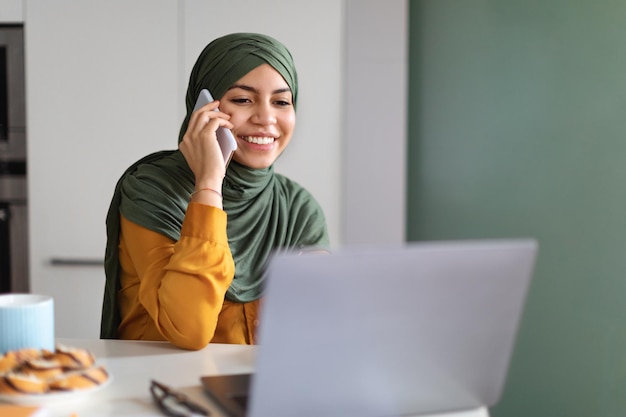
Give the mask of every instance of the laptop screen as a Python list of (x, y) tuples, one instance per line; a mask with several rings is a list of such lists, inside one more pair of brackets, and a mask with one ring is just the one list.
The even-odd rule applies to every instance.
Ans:
[(271, 260), (260, 326), (260, 343), (248, 412), (248, 416), (374, 416), (409, 415), (459, 410), (494, 405), (500, 397), (533, 269), (537, 250), (535, 240), (505, 240), (413, 243), (399, 246), (345, 248), (329, 254), (278, 254)]

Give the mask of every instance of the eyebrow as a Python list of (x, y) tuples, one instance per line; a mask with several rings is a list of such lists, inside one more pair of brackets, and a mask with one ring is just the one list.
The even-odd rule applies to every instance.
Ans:
[[(259, 90), (251, 86), (243, 84), (234, 84), (227, 90), (231, 90), (237, 88), (241, 89), (258, 94), (260, 93)], [(286, 92), (291, 92), (291, 90), (288, 86), (284, 88), (277, 89), (273, 91), (272, 90), (272, 94), (278, 94)]]

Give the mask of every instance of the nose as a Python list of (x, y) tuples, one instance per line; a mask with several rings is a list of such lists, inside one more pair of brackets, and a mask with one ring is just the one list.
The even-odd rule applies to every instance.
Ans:
[(255, 106), (255, 110), (252, 119), (253, 123), (265, 126), (275, 124), (277, 120), (275, 110), (272, 105), (268, 102), (260, 102)]

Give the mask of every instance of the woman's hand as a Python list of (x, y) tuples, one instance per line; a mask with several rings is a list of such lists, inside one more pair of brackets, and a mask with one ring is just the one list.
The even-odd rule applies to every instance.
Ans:
[[(216, 130), (221, 126), (232, 130), (233, 126), (229, 121), (230, 115), (215, 110), (220, 102), (216, 100), (200, 108), (191, 115), (187, 129), (179, 146), (180, 150), (195, 176), (195, 190), (209, 188), (221, 193), (223, 179), (225, 175), (225, 166), (221, 150), (216, 137)], [(207, 192), (194, 194), (193, 200), (214, 205), (213, 201), (218, 194)], [(212, 198), (207, 198), (212, 194)]]

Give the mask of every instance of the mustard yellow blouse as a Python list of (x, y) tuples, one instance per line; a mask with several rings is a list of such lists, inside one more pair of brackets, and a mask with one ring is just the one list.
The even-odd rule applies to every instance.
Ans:
[(121, 289), (118, 296), (122, 320), (117, 332), (121, 339), (156, 340), (166, 340), (179, 347), (187, 349), (201, 349), (210, 342), (219, 343), (255, 344), (255, 330), (258, 326), (259, 300), (248, 303), (236, 303), (223, 299), (234, 276), (234, 262), (229, 248), (226, 230), (227, 216), (223, 210), (203, 204), (190, 203), (183, 222), (180, 239), (176, 242), (167, 237), (138, 225), (120, 215), (120, 236), (119, 251), (121, 270)]

